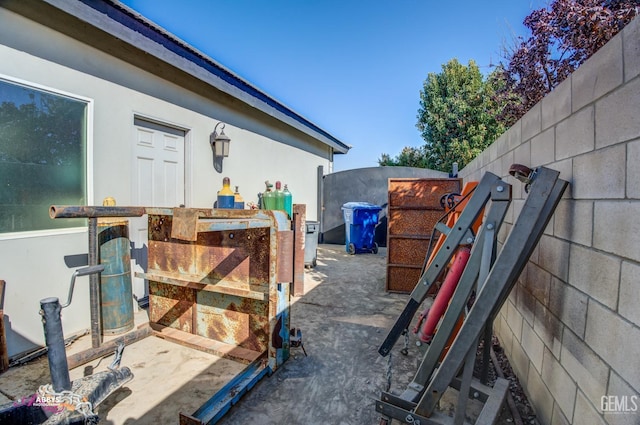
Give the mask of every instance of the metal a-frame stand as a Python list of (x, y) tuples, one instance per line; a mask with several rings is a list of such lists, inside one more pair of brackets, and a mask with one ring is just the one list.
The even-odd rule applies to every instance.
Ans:
[[(492, 173), (486, 172), (452, 230), (448, 228), (445, 242), (421, 277), (403, 311), (380, 348), (379, 353), (385, 357), (403, 333), (407, 332), (409, 325), (432, 285), (440, 279), (459, 245), (473, 244), (470, 257), (437, 332), (427, 350), (413, 380), (400, 396), (384, 392), (376, 403), (376, 410), (386, 416), (416, 425), (465, 424), (466, 401), (471, 397), (484, 402), (484, 407), (476, 421), (476, 425), (492, 424), (496, 420), (508, 389), (507, 381), (499, 377), (492, 388), (477, 382), (472, 376), (479, 338), (485, 329), (485, 345), (492, 323), (531, 255), (552, 215), (568, 183), (558, 178), (559, 172), (542, 167), (529, 171), (526, 167), (513, 165), (511, 174), (526, 183), (529, 193), (521, 212), (499, 254), (495, 257), (496, 237), (511, 200), (511, 186)], [(459, 390), (458, 404), (453, 418), (434, 410), (442, 395), (449, 386)], [(460, 317), (465, 313), (469, 298), (475, 288), (476, 298), (451, 346), (445, 349)], [(475, 238), (469, 230), (482, 211), (491, 200), (485, 219)]]

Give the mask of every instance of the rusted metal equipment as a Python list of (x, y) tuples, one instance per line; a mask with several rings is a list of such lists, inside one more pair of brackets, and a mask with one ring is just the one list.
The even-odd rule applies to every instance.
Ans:
[[(49, 210), (49, 215), (52, 219), (69, 218), (88, 218), (88, 259), (89, 266), (94, 266), (98, 265), (99, 252), (98, 247), (98, 218), (115, 217), (139, 217), (145, 214), (145, 207), (139, 207), (91, 206), (70, 206), (52, 205)], [(97, 348), (101, 346), (103, 334), (102, 336), (101, 312), (100, 279), (96, 273), (90, 276), (90, 311), (92, 347)]]
[(427, 179), (405, 178), (390, 178), (388, 182), (388, 195), (387, 270), (386, 289), (390, 292), (411, 293), (423, 270), (425, 258), (431, 241), (432, 229), (444, 213), (444, 209), (440, 202), (441, 196), (452, 193), (460, 193), (461, 187), (461, 179)]
[[(188, 347), (222, 356), (249, 365), (191, 416), (180, 412), (180, 422), (184, 424), (213, 424), (261, 378), (276, 371), (288, 358), (290, 349), (289, 306), (290, 284), (304, 271), (302, 261), (294, 267), (294, 255), (302, 260), (302, 245), (294, 244), (294, 232), (286, 214), (280, 211), (212, 209), (121, 207), (53, 207), (50, 211), (51, 218), (86, 217), (90, 220), (90, 251), (98, 248), (91, 241), (91, 221), (101, 217), (120, 217), (148, 215), (148, 271), (137, 275), (149, 281), (149, 311), (150, 323), (113, 341), (70, 357), (68, 362), (75, 366), (105, 354), (122, 343), (134, 342), (151, 334)], [(304, 220), (303, 206), (293, 210)], [(294, 229), (305, 228), (303, 221), (294, 225)]]
[[(471, 255), (437, 332), (426, 351), (414, 379), (400, 396), (383, 392), (375, 409), (387, 416), (409, 423), (434, 424), (462, 424), (465, 420), (465, 407), (469, 396), (476, 397), (486, 403), (475, 424), (489, 424), (495, 421), (507, 391), (507, 381), (498, 377), (492, 389), (471, 378), (478, 344), (484, 329), (486, 345), (492, 321), (506, 299), (548, 223), (568, 183), (559, 179), (557, 171), (541, 167), (526, 174), (530, 191), (519, 216), (499, 253), (496, 257), (497, 242), (496, 235), (510, 202), (510, 186), (491, 173), (486, 173), (453, 228), (448, 231), (446, 239), (421, 277), (404, 310), (379, 350), (380, 354), (387, 355), (401, 334), (405, 332), (415, 313), (434, 283), (438, 280), (453, 254), (470, 237), (474, 240)], [(435, 406), (449, 385), (460, 390), (454, 420), (435, 411)], [(477, 235), (473, 237), (470, 229), (490, 199), (489, 209)], [(465, 318), (454, 341), (447, 351), (446, 346), (462, 314)], [(475, 292), (475, 300), (467, 312), (471, 294)]]
[(137, 275), (149, 280), (149, 315), (151, 325), (157, 335), (177, 343), (249, 364), (245, 370), (194, 413), (190, 415), (180, 413), (181, 423), (198, 424), (213, 423), (237, 401), (240, 395), (266, 374), (276, 371), (289, 356), (289, 298), (290, 284), (293, 280), (293, 231), (285, 213), (280, 211), (253, 210), (197, 209), (178, 208), (174, 209), (148, 208), (149, 220), (149, 260), (147, 272)]

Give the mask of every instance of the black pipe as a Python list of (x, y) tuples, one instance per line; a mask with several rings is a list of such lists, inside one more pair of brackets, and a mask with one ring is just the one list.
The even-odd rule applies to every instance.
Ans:
[(40, 301), (45, 340), (48, 351), (47, 352), (49, 366), (53, 388), (55, 392), (59, 392), (71, 389), (71, 384), (66, 354), (61, 318), (61, 306), (57, 297), (49, 297)]

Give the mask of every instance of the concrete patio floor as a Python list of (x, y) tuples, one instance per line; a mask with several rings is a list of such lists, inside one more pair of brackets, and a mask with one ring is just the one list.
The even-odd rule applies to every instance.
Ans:
[[(276, 373), (263, 379), (232, 408), (219, 423), (225, 424), (379, 424), (380, 418), (373, 405), (381, 392), (388, 389), (389, 357), (382, 358), (376, 351), (406, 303), (407, 295), (390, 294), (385, 291), (386, 249), (380, 249), (378, 254), (347, 255), (342, 245), (319, 245), (317, 267), (305, 271), (305, 296), (292, 298), (291, 313), (291, 327), (302, 328), (306, 358), (301, 348), (292, 348), (291, 357)], [(151, 336), (126, 347), (121, 364), (132, 369), (135, 378), (113, 394), (97, 408), (102, 424), (163, 424), (178, 423), (178, 412), (191, 414), (229, 380), (244, 368), (243, 364), (189, 348)], [(15, 367), (0, 376), (0, 401), (4, 403), (33, 393), (42, 384), (50, 382), (46, 356), (23, 366)], [(408, 357), (399, 353), (403, 343), (396, 344), (391, 357), (391, 392), (400, 393), (412, 379), (424, 350), (411, 342)], [(79, 367), (71, 371), (71, 380), (105, 369), (111, 361), (111, 356)], [(85, 336), (71, 346), (69, 352), (82, 351), (90, 346), (90, 336)], [(507, 424), (512, 422), (509, 410), (503, 407), (498, 424)], [(470, 402), (467, 412), (471, 418), (477, 413), (479, 407)], [(446, 412), (451, 406), (444, 398), (440, 405)], [(144, 320), (144, 311), (136, 316), (137, 321)]]

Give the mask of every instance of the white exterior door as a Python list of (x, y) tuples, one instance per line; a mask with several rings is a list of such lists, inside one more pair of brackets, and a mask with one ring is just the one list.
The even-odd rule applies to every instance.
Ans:
[[(137, 206), (154, 207), (177, 207), (185, 203), (185, 131), (135, 118), (134, 122), (135, 128), (133, 171), (133, 204)], [(138, 299), (148, 295), (148, 289), (144, 279), (134, 277), (136, 271), (146, 271), (147, 265), (147, 215), (140, 218), (130, 219), (130, 237), (132, 244), (133, 293)]]

